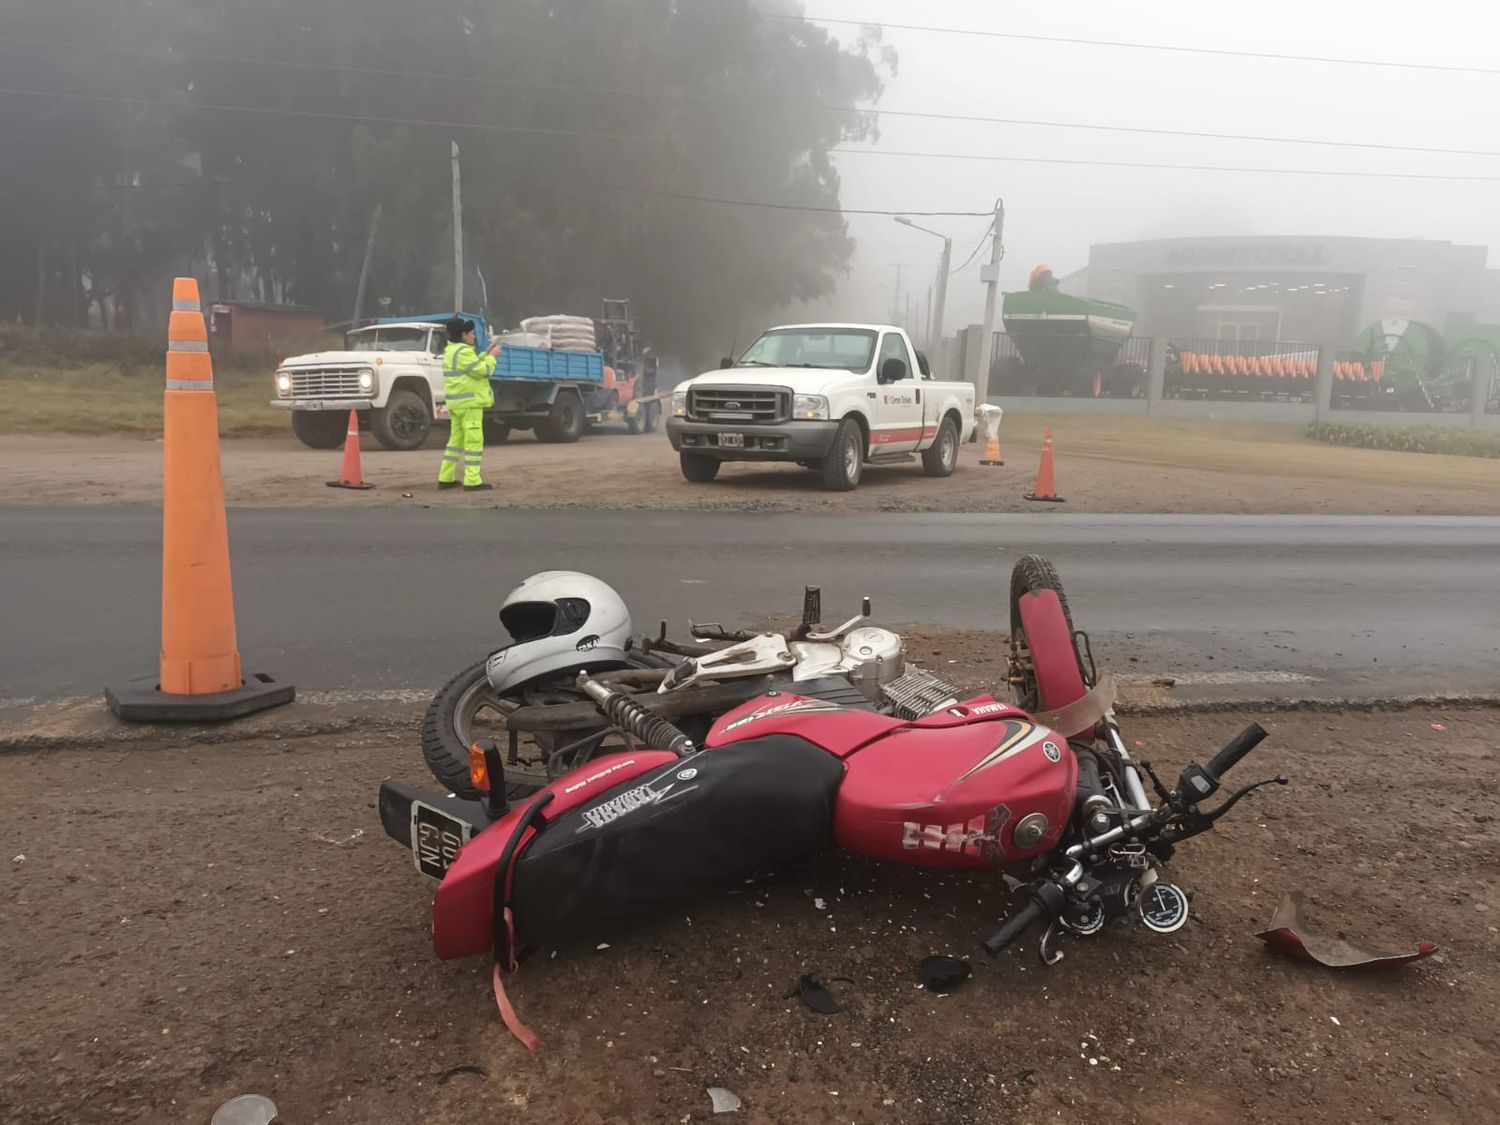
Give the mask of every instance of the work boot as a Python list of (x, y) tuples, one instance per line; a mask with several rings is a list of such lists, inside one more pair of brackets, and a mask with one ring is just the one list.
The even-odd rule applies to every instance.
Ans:
[(447, 490), (459, 487), (459, 481), (440, 481), (437, 486), (439, 490)]
[(487, 491), (492, 491), (494, 486), (487, 482), (474, 485), (463, 485), (464, 491), (472, 492)]

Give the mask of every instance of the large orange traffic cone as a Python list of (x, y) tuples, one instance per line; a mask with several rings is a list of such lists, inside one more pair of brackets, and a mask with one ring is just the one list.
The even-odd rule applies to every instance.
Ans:
[(1049, 426), (1045, 433), (1036, 485), (1033, 492), (1026, 494), (1025, 500), (1064, 503), (1063, 498), (1056, 494), (1054, 479), (1053, 450), (1053, 436)]
[(340, 476), (339, 480), (326, 482), (329, 487), (365, 490), (373, 488), (372, 484), (363, 482), (362, 476), (358, 414), (356, 410), (351, 409), (349, 418)]
[(261, 673), (244, 678), (238, 653), (212, 367), (196, 280), (180, 277), (174, 282), (167, 357), (164, 414), (163, 560), (162, 640), (158, 675), (136, 679), (120, 690), (106, 688), (106, 702), (119, 718), (135, 721), (197, 721), (233, 718), (293, 700), (296, 689)]

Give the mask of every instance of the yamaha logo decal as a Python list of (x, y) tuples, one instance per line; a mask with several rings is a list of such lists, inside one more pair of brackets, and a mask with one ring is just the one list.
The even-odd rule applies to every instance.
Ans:
[(1061, 750), (1053, 741), (1044, 741), (1042, 748), (1044, 753), (1051, 762), (1056, 763), (1060, 761), (1061, 757)]

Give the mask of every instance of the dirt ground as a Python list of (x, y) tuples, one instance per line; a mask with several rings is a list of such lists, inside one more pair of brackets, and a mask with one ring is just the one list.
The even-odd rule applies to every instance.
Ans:
[[(497, 489), (484, 494), (438, 493), (434, 486), (439, 450), (390, 454), (364, 439), (364, 478), (377, 487), (363, 493), (325, 487), (338, 476), (341, 453), (308, 450), (290, 437), (225, 439), (222, 456), (227, 498), (231, 505), (308, 507), (405, 506), (556, 508), (564, 507), (842, 512), (965, 512), (1491, 514), (1500, 510), (1500, 461), (1332, 447), (1308, 441), (1280, 427), (1154, 422), (1143, 419), (1058, 418), (1056, 432), (1056, 474), (1064, 505), (1029, 504), (1040, 448), (1040, 419), (1024, 419), (1007, 428), (1003, 468), (980, 467), (978, 447), (965, 445), (958, 473), (945, 481), (926, 478), (918, 465), (868, 469), (860, 489), (846, 495), (824, 492), (817, 475), (794, 466), (729, 465), (712, 485), (687, 483), (663, 434), (628, 436), (622, 430), (591, 436), (574, 445), (544, 445), (526, 436), (486, 451), (486, 477)], [(159, 440), (129, 436), (0, 435), (0, 504), (154, 504), (160, 502), (161, 446)]]
[[(0, 833), (6, 921), (0, 928), (0, 990), (6, 1011), (0, 1046), (0, 1120), (19, 1125), (208, 1121), (217, 1104), (244, 1091), (272, 1096), (288, 1125), (317, 1121), (402, 1125), (415, 1121), (686, 1122), (710, 1117), (709, 1085), (741, 1096), (743, 1122), (1454, 1122), (1489, 1121), (1500, 1098), (1500, 969), (1496, 965), (1500, 834), (1490, 793), (1500, 735), (1500, 709), (1280, 715), (1246, 775), (1291, 774), (1293, 786), (1257, 793), (1211, 835), (1183, 846), (1171, 869), (1195, 895), (1196, 923), (1165, 939), (1127, 922), (1068, 946), (1065, 962), (1045, 970), (1032, 940), (992, 963), (976, 946), (1006, 909), (998, 881), (921, 876), (836, 855), (631, 931), (585, 935), (577, 947), (532, 956), (512, 986), (513, 1001), (544, 1043), (533, 1062), (497, 1019), (482, 962), (438, 963), (428, 940), (431, 887), (378, 825), (374, 795), (384, 777), (426, 782), (413, 731), (395, 730), (239, 742), (0, 754)], [(1252, 936), (1295, 886), (1325, 928), (1397, 947), (1430, 938), (1443, 946), (1436, 958), (1386, 974), (1343, 974), (1271, 957)], [(1167, 772), (1208, 754), (1255, 715), (1226, 713), (1132, 718), (1126, 735)], [(973, 958), (974, 979), (944, 998), (920, 989), (914, 966), (935, 951)], [(821, 971), (847, 1010), (820, 1017), (785, 996), (802, 972)]]

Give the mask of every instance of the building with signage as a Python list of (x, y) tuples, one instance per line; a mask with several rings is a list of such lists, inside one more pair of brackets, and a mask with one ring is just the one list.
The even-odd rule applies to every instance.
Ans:
[(1367, 325), (1396, 319), (1425, 322), (1448, 336), (1472, 324), (1500, 324), (1500, 270), (1487, 269), (1487, 248), (1440, 241), (1336, 237), (1320, 238), (1245, 237), (1172, 239), (1094, 245), (1086, 268), (1065, 278), (1061, 288), (1077, 295), (1126, 304), (1138, 311), (1134, 334), (1221, 340), (1329, 342), (1349, 346)]

